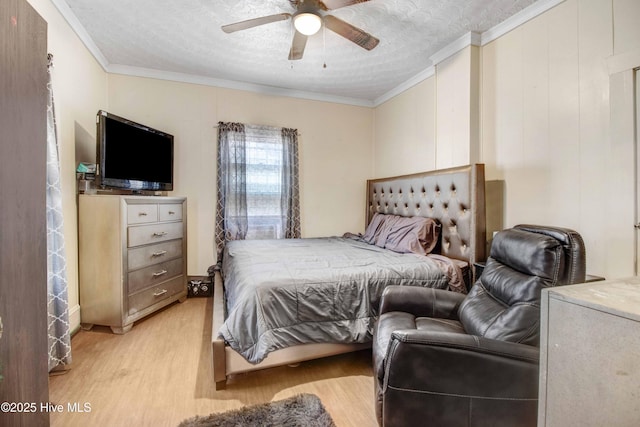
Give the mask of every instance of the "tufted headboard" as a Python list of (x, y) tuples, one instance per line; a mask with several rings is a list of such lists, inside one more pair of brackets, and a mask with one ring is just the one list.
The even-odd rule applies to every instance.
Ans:
[(467, 261), (472, 268), (475, 261), (485, 261), (486, 230), (485, 211), (485, 184), (483, 163), (465, 166), (401, 176), (371, 180), (367, 180), (367, 202), (366, 223), (369, 224), (375, 212), (405, 216), (418, 216), (434, 218), (442, 224), (440, 242), (434, 251), (447, 257)]

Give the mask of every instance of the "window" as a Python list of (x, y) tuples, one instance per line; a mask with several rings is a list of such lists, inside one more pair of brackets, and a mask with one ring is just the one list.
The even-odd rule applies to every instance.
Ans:
[(284, 213), (281, 204), (282, 188), (283, 146), (279, 131), (275, 136), (273, 131), (268, 132), (254, 127), (246, 127), (246, 191), (248, 226), (246, 239), (283, 238), (282, 226)]
[(231, 240), (248, 239), (293, 238), (300, 237), (298, 181), (297, 134), (295, 129), (278, 128), (230, 123), (219, 123), (218, 134), (218, 211), (216, 223), (216, 243), (220, 254), (225, 242)]

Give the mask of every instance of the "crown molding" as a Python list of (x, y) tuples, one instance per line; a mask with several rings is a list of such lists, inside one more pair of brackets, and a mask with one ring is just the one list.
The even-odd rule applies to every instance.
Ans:
[(566, 0), (539, 0), (504, 21), (481, 34), (481, 46), (483, 46), (506, 34), (516, 28), (524, 24), (530, 20), (544, 13), (565, 1)]
[(373, 107), (373, 101), (357, 98), (343, 97), (313, 92), (300, 91), (263, 85), (254, 84), (194, 75), (143, 68), (110, 63), (95, 43), (91, 37), (64, 0), (51, 0), (51, 1), (85, 46), (98, 62), (106, 73), (110, 73), (150, 78), (219, 87), (253, 92), (257, 93), (334, 103), (367, 107)]
[(374, 105), (372, 101), (364, 99), (344, 97), (314, 92), (302, 91), (272, 86), (254, 84), (229, 80), (175, 72), (171, 72), (152, 69), (118, 64), (109, 64), (106, 70), (108, 73), (170, 81), (194, 84), (246, 91), (267, 95), (278, 96), (326, 102), (366, 107), (373, 107)]
[(395, 97), (400, 94), (425, 80), (435, 75), (435, 67), (432, 66), (419, 73), (374, 100), (373, 106), (376, 107)]
[(420, 81), (430, 77), (435, 73), (435, 67), (444, 60), (457, 53), (469, 46), (483, 46), (504, 35), (534, 18), (546, 12), (559, 4), (563, 3), (566, 0), (539, 0), (501, 23), (480, 34), (472, 32), (466, 34), (433, 55), (429, 57), (432, 65), (428, 69), (399, 85), (374, 101), (376, 107), (419, 83)]
[(197, 84), (254, 92), (264, 94), (367, 107), (376, 107), (434, 75), (436, 66), (441, 62), (469, 46), (483, 46), (542, 14), (566, 0), (539, 0), (506, 20), (481, 34), (469, 32), (428, 58), (431, 64), (428, 68), (405, 81), (381, 96), (373, 100), (337, 96), (241, 82), (173, 72), (169, 72), (109, 63), (106, 58), (64, 0), (51, 0), (51, 1), (86, 47), (107, 73), (111, 73)]
[(473, 32), (469, 32), (448, 45), (444, 48), (429, 57), (431, 63), (435, 66), (469, 46), (480, 46), (481, 36), (480, 34)]
[(469, 32), (428, 58), (433, 65), (402, 83), (375, 100), (372, 104), (376, 107), (398, 95), (423, 81), (435, 75), (436, 71), (436, 66), (443, 61), (459, 52), (469, 46), (480, 46), (481, 35), (473, 32)]
[(95, 43), (91, 37), (64, 0), (51, 0), (51, 1), (79, 38), (105, 71), (108, 69), (109, 62)]

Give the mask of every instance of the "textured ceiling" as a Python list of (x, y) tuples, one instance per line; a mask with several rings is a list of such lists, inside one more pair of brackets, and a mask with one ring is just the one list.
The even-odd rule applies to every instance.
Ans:
[(241, 1), (228, 0), (60, 0), (65, 2), (104, 57), (109, 66), (127, 66), (313, 93), (364, 100), (372, 102), (432, 66), (430, 57), (468, 32), (483, 33), (531, 5), (537, 0), (372, 0), (328, 12), (380, 38), (380, 44), (370, 52), (330, 31), (321, 32), (309, 38), (303, 60), (291, 61), (287, 59), (293, 34), (291, 19), (228, 34), (219, 29), (222, 25), (267, 15), (295, 11), (288, 0)]

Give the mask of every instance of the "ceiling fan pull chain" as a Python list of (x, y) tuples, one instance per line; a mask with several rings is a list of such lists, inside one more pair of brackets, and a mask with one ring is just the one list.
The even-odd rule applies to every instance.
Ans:
[[(295, 28), (293, 20), (291, 20), (290, 23), (290, 39), (292, 39), (294, 37), (295, 33)], [(290, 69), (293, 70), (294, 68), (294, 61), (291, 55), (291, 51), (289, 57), (290, 65)]]
[(325, 69), (327, 68), (326, 59), (326, 27), (323, 21), (323, 68)]

